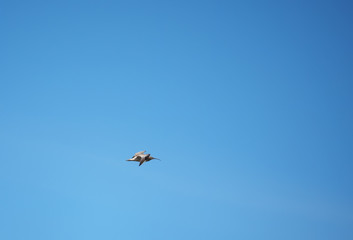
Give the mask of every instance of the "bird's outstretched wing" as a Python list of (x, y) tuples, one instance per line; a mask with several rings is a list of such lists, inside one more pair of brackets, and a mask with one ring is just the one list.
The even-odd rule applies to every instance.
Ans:
[(135, 156), (140, 155), (145, 153), (147, 151), (145, 150), (143, 151), (142, 151), (135, 153), (134, 157)]
[(125, 161), (135, 161), (140, 162), (141, 160), (141, 156), (136, 156), (132, 158)]

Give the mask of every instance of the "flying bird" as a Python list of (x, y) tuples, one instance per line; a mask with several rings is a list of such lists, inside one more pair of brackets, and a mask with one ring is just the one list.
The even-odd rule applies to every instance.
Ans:
[(154, 159), (159, 160), (160, 160), (160, 159), (152, 157), (152, 156), (149, 155), (151, 154), (145, 154), (146, 151), (142, 151), (135, 153), (133, 157), (131, 159), (125, 160), (128, 161), (134, 161), (139, 162), (139, 166), (140, 166), (145, 162), (147, 162)]

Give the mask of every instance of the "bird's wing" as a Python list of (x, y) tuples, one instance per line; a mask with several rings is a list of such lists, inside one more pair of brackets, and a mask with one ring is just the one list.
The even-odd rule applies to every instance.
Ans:
[(140, 162), (141, 158), (141, 156), (134, 156), (133, 158), (126, 160), (129, 161), (135, 161)]
[(140, 155), (145, 153), (147, 151), (142, 151), (135, 153), (134, 157), (135, 156)]

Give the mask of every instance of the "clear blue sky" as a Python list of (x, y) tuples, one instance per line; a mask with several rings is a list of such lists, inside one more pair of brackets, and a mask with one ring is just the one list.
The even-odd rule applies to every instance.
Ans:
[[(14, 1), (0, 1), (0, 238), (9, 240), (134, 239), (262, 239), (309, 239), (353, 239), (353, 28), (352, 4), (347, 1), (131, 1)], [(124, 161), (140, 150), (146, 150), (163, 161), (152, 161), (141, 166)]]

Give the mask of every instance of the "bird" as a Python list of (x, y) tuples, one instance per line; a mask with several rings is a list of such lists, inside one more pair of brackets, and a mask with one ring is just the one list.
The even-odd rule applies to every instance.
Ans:
[(139, 162), (139, 166), (140, 166), (145, 162), (147, 162), (154, 159), (159, 160), (160, 160), (160, 159), (152, 157), (152, 156), (149, 155), (151, 154), (145, 154), (146, 151), (142, 151), (135, 153), (133, 157), (131, 159), (125, 160), (128, 161), (134, 161)]

